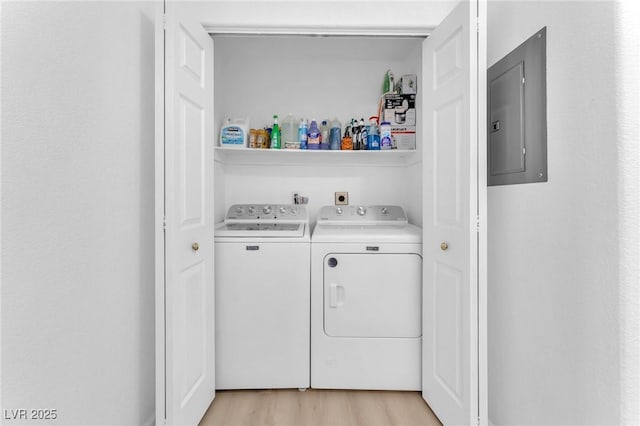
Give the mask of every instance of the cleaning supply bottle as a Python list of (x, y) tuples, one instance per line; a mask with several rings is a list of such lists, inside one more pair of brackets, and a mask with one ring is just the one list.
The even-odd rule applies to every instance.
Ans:
[(336, 117), (334, 118), (331, 123), (330, 131), (329, 136), (329, 144), (331, 150), (340, 150), (341, 146), (341, 124)]
[(298, 124), (296, 119), (290, 112), (282, 121), (280, 128), (281, 136), (281, 148), (294, 149), (300, 149), (300, 143), (298, 139)]
[(328, 125), (328, 121), (324, 119), (321, 123), (320, 130), (321, 135), (320, 144), (320, 148), (324, 150), (330, 149), (329, 148), (329, 133), (330, 129)]
[(380, 150), (380, 136), (378, 132), (377, 120), (378, 118), (377, 116), (373, 116), (369, 118), (370, 124), (368, 128), (367, 139), (367, 150)]
[(384, 121), (380, 124), (380, 141), (381, 149), (384, 150), (392, 149), (392, 143), (391, 126), (390, 122)]
[(300, 149), (307, 149), (308, 147), (308, 130), (307, 123), (306, 119), (302, 118), (301, 118), (298, 131), (298, 137), (299, 141)]
[(321, 148), (320, 145), (321, 133), (316, 120), (312, 119), (309, 127), (308, 134), (308, 138), (307, 143), (308, 149), (313, 149), (317, 150)]
[(367, 126), (365, 126), (365, 123), (363, 118), (361, 118), (359, 123), (360, 135), (360, 149), (362, 150), (366, 150), (368, 149), (367, 145), (368, 135)]
[(347, 124), (345, 128), (344, 136), (343, 136), (341, 144), (341, 149), (344, 150), (352, 150), (353, 148), (353, 141), (351, 131), (351, 125)]
[(358, 123), (356, 119), (352, 119), (351, 122), (352, 142), (353, 150), (359, 150), (360, 148), (360, 129), (358, 125)]
[(278, 123), (278, 115), (273, 115), (274, 122), (271, 133), (271, 149), (280, 149), (281, 147), (281, 135)]

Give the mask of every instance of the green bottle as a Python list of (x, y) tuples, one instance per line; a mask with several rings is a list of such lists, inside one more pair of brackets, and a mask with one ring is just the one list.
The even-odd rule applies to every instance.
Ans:
[(281, 135), (278, 123), (278, 117), (279, 116), (275, 115), (273, 116), (274, 122), (271, 134), (271, 149), (280, 149), (281, 147)]

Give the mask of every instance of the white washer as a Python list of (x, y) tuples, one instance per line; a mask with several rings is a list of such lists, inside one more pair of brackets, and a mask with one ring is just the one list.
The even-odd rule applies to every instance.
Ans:
[(308, 214), (305, 206), (252, 204), (231, 206), (224, 222), (215, 226), (216, 389), (308, 388), (310, 379), (309, 361), (310, 353), (310, 244)]
[(312, 307), (311, 328), (311, 388), (413, 390), (421, 390), (422, 229), (408, 223), (404, 210), (398, 206), (341, 207), (327, 206), (321, 209), (312, 237), (311, 258), (312, 269), (311, 276)]

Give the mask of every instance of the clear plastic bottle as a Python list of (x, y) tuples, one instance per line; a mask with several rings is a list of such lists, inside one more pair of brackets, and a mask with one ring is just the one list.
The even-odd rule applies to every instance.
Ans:
[(321, 149), (325, 150), (329, 149), (329, 133), (330, 129), (328, 125), (328, 121), (327, 120), (323, 120), (320, 126), (320, 131), (321, 135), (320, 146)]
[(308, 149), (313, 149), (317, 150), (321, 148), (320, 146), (321, 134), (320, 130), (315, 119), (312, 119), (309, 127), (307, 145)]
[(278, 117), (277, 115), (273, 115), (274, 122), (273, 127), (271, 133), (271, 149), (280, 149), (281, 147), (281, 135), (278, 123)]
[(330, 131), (329, 136), (329, 148), (332, 150), (341, 150), (341, 125), (340, 121), (336, 118), (334, 118), (331, 123)]
[(308, 135), (308, 130), (307, 123), (306, 119), (302, 118), (300, 121), (298, 132), (298, 136), (300, 147), (300, 149), (307, 149)]
[(281, 148), (294, 149), (299, 149), (300, 143), (298, 137), (298, 123), (296, 119), (290, 112), (282, 121), (280, 128), (282, 141), (281, 142)]

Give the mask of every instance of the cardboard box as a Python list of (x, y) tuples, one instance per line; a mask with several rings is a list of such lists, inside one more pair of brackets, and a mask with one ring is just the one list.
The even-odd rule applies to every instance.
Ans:
[(416, 126), (416, 115), (415, 102), (416, 94), (386, 94), (384, 100), (384, 106), (383, 121), (388, 121), (393, 126)]
[(402, 94), (417, 94), (417, 76), (414, 74), (408, 74), (402, 76), (399, 81), (396, 87), (397, 91)]
[(400, 150), (411, 150), (416, 149), (416, 133), (415, 126), (411, 126), (403, 125), (400, 126), (394, 125), (391, 126), (392, 144), (393, 148)]

